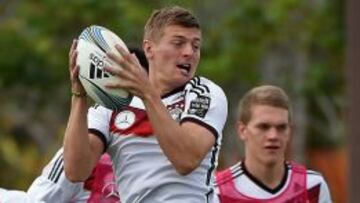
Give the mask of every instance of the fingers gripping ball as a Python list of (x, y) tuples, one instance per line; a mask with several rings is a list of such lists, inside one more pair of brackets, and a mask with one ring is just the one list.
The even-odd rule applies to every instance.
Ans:
[(83, 30), (79, 37), (77, 48), (78, 53), (77, 64), (80, 68), (79, 74), (79, 78), (87, 93), (92, 100), (101, 105), (113, 110), (117, 110), (129, 104), (133, 96), (125, 90), (119, 89), (109, 89), (105, 87), (105, 85), (120, 80), (120, 78), (112, 75), (104, 70), (105, 65), (117, 66), (117, 68), (122, 68), (106, 56), (106, 52), (111, 51), (114, 53), (118, 53), (115, 47), (116, 43), (120, 45), (126, 50), (128, 49), (125, 43), (115, 34), (111, 31), (103, 27), (94, 25)]

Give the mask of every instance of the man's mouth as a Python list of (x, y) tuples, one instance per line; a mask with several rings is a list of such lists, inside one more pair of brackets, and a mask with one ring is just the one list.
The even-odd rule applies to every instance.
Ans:
[(183, 73), (188, 74), (190, 73), (191, 68), (191, 64), (187, 63), (183, 63), (181, 64), (177, 64), (177, 67), (182, 70)]
[(276, 150), (280, 148), (279, 146), (265, 146), (265, 149), (274, 150)]

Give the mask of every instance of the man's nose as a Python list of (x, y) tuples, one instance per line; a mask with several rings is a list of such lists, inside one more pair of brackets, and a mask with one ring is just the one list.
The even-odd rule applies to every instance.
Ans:
[(279, 138), (279, 134), (280, 134), (276, 128), (270, 128), (267, 134), (268, 139), (278, 139)]
[(184, 55), (189, 56), (190, 56), (194, 53), (194, 49), (191, 43), (186, 43), (186, 44), (183, 49), (184, 50), (182, 50)]

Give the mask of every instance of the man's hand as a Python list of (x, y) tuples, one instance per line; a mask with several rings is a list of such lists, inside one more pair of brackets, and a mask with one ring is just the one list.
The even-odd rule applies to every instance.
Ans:
[(75, 38), (70, 49), (69, 56), (69, 70), (71, 83), (71, 87), (72, 91), (77, 93), (84, 94), (85, 94), (85, 90), (80, 81), (78, 75), (79, 77), (79, 66), (76, 65), (76, 62), (78, 53), (76, 49), (78, 42)]
[(118, 82), (105, 85), (108, 88), (117, 88), (124, 89), (128, 91), (132, 94), (144, 99), (154, 90), (149, 80), (147, 72), (142, 67), (135, 54), (128, 53), (126, 50), (119, 45), (114, 46), (120, 54), (120, 55), (111, 52), (107, 53), (108, 57), (122, 68), (121, 69), (114, 66), (105, 66), (105, 70), (116, 76), (120, 78)]

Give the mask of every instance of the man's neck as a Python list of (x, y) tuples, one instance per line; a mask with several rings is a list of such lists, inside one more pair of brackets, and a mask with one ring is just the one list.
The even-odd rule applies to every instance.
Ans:
[(163, 96), (173, 91), (178, 88), (179, 88), (184, 85), (180, 85), (176, 86), (175, 84), (170, 84), (168, 81), (157, 78), (156, 75), (149, 75), (149, 79), (152, 86), (156, 89), (160, 96)]
[(165, 82), (158, 78), (157, 79), (157, 75), (150, 71), (151, 69), (149, 71), (149, 79), (152, 86), (156, 89), (159, 94), (159, 95), (163, 95), (171, 91), (172, 89), (165, 84)]
[(284, 161), (272, 164), (267, 164), (259, 162), (255, 160), (249, 159), (245, 159), (245, 166), (249, 173), (262, 183), (269, 188), (273, 189), (277, 187), (281, 182), (285, 174), (285, 168)]

